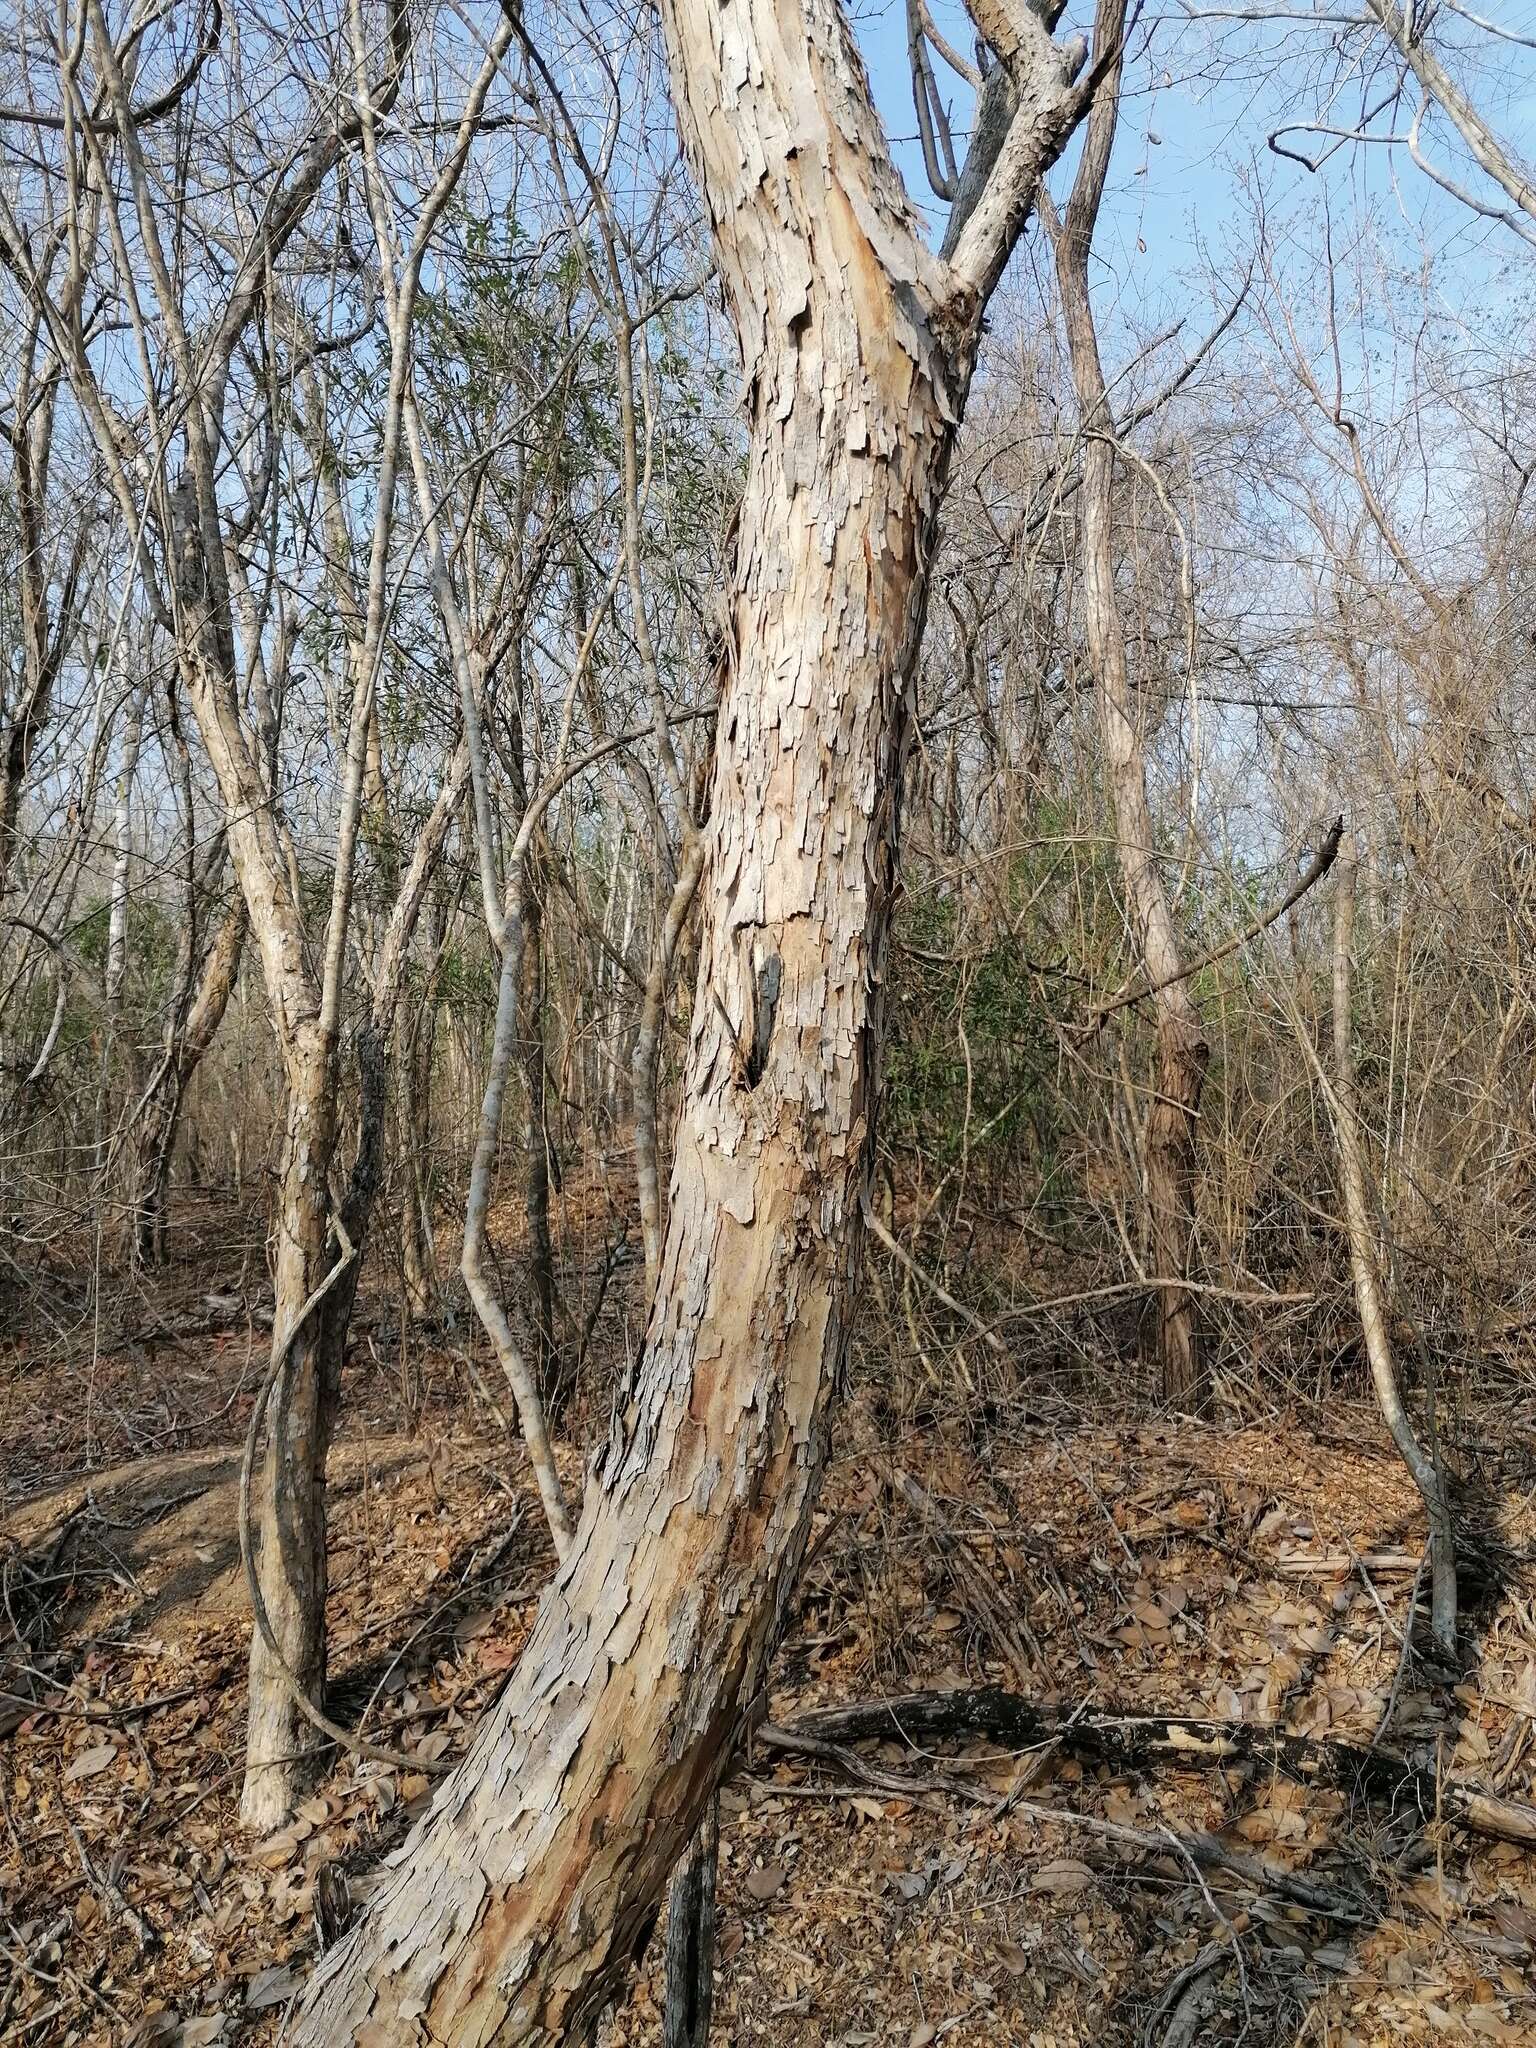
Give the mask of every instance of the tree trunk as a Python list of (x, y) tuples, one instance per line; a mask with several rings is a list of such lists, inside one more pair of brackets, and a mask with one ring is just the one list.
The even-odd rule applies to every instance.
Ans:
[[(1335, 1063), (1333, 1113), (1353, 1282), (1365, 1349), (1377, 1401), (1394, 1442), (1424, 1502), (1428, 1526), (1428, 1553), (1431, 1569), (1431, 1627), (1436, 1646), (1447, 1660), (1454, 1660), (1457, 1648), (1458, 1583), (1453, 1521), (1443, 1473), (1436, 1456), (1419, 1441), (1401, 1395), (1389, 1329), (1387, 1305), (1374, 1247), (1376, 1233), (1359, 1136), (1352, 1038), (1352, 961), (1357, 859), (1352, 843), (1337, 863), (1332, 970), (1332, 1023)], [(1430, 1408), (1430, 1438), (1434, 1441), (1434, 1414)]]
[[(338, 1217), (352, 1255), (345, 1271), (295, 1337), (272, 1391), (267, 1416), (268, 1445), (257, 1513), (258, 1579), (266, 1612), (285, 1670), (316, 1706), (323, 1706), (326, 1671), (325, 1605), (327, 1584), (326, 1485), (328, 1455), (339, 1402), (341, 1373), (364, 1241), (380, 1173), (387, 1108), (387, 1071), (382, 1037), (367, 1022), (358, 1029), (360, 1084), (358, 1149)], [(285, 1140), (275, 1269), (274, 1344), (282, 1338), (344, 1251), (333, 1228), (333, 1182), (339, 1138), (336, 1079), (330, 1061), (316, 1057), (294, 1074)], [(249, 1678), (249, 1716), (241, 1817), (247, 1826), (264, 1833), (281, 1824), (309, 1783), (320, 1737), (295, 1703), (287, 1680), (258, 1628), (253, 1634)]]
[(1084, 152), (1064, 222), (1055, 228), (1057, 270), (1079, 412), (1085, 437), (1081, 499), (1081, 570), (1084, 611), (1123, 886), (1154, 1005), (1157, 1040), (1156, 1086), (1145, 1128), (1144, 1157), (1151, 1257), (1158, 1281), (1151, 1349), (1165, 1400), (1197, 1407), (1207, 1392), (1194, 1295), (1186, 1285), (1193, 1253), (1196, 1133), (1209, 1047), (1182, 961), (1178, 935), (1157, 857), (1144, 751), (1130, 679), (1116, 585), (1114, 514), (1114, 433), (1089, 292), (1088, 261), (1117, 122), (1125, 0), (1100, 0), (1096, 41), (1116, 51), (1091, 114)]
[(510, 1682), (354, 1932), (321, 1965), (295, 2027), (298, 2042), (577, 2043), (588, 2036), (650, 1931), (668, 1875), (698, 1826), (759, 1686), (799, 1567), (819, 1477), (869, 1174), (901, 768), (934, 523), (984, 304), (1023, 223), (1037, 173), (1059, 148), (1082, 101), (1069, 82), (1082, 56), (1054, 50), (1034, 14), (1009, 10), (1009, 57), (1030, 70), (999, 166), (1008, 184), (985, 192), (949, 269), (927, 251), (890, 163), (852, 37), (831, 0), (669, 0), (663, 11), (680, 121), (706, 201), (746, 363), (750, 448), (718, 729), (697, 983), (660, 1276), (641, 1361), (589, 1476), (581, 1523)]
[(165, 1260), (169, 1181), (183, 1103), (192, 1078), (219, 1029), (237, 978), (248, 922), (244, 899), (237, 895), (231, 903), (204, 964), (199, 986), (184, 1024), (169, 1029), (160, 1068), (142, 1106), (137, 1134), (134, 1187), (131, 1203), (134, 1256), (142, 1266), (158, 1265)]
[(426, 1012), (412, 1037), (401, 1065), (405, 1141), (402, 1149), (401, 1248), (406, 1304), (411, 1316), (429, 1315), (436, 1297), (437, 1285), (431, 1225), (431, 1078), (436, 1031), (435, 1002), (427, 998)]
[(128, 911), (132, 862), (132, 808), (141, 746), (147, 683), (141, 681), (132, 691), (128, 701), (119, 774), (113, 814), (114, 859), (109, 902), (108, 942), (104, 978), (105, 1006), (114, 1031), (120, 1020), (128, 963)]
[(543, 1394), (487, 1265), (489, 1203), (498, 1159), (502, 1108), (508, 1074), (517, 1048), (526, 926), (515, 886), (501, 942), (497, 1008), (466, 1205), (460, 1271), (474, 1308), (493, 1345), (515, 1403), (524, 1440), (558, 1557), (567, 1557), (572, 1525), (548, 1433)]
[(414, 1013), (400, 1063), (404, 1142), (402, 1147), (401, 1248), (407, 1308), (414, 1317), (429, 1314), (437, 1294), (433, 1223), (435, 1173), (433, 1136), (432, 1095), (437, 1033), (439, 976), (448, 922), (448, 907), (443, 891), (434, 891), (424, 943), (428, 969), (419, 1004)]
[[(321, 1703), (325, 1676), (326, 1521), (325, 1474), (339, 1372), (345, 1322), (328, 1311), (330, 1297), (293, 1341), (270, 1400), (265, 1471), (258, 1498), (259, 1582), (283, 1664), (311, 1700)], [(339, 1135), (328, 1061), (316, 1060), (291, 1088), (276, 1231), (274, 1334), (286, 1331), (337, 1257), (330, 1230), (330, 1179)], [(318, 1735), (296, 1706), (259, 1630), (252, 1637), (246, 1767), (240, 1814), (247, 1826), (264, 1833), (280, 1825), (303, 1790)]]
[(525, 1085), (526, 1202), (530, 1315), (533, 1327), (532, 1368), (549, 1416), (557, 1419), (571, 1390), (567, 1379), (561, 1371), (555, 1332), (555, 1283), (550, 1231), (549, 1133), (546, 1126), (545, 1005), (543, 930), (544, 875), (536, 856), (528, 864), (524, 911), (523, 985), (519, 1005)]
[(648, 1300), (654, 1295), (660, 1271), (664, 1218), (660, 1181), (657, 1093), (661, 1038), (677, 953), (703, 870), (705, 847), (701, 833), (690, 825), (684, 844), (676, 879), (651, 954), (632, 1059), (632, 1085), (637, 1183)]

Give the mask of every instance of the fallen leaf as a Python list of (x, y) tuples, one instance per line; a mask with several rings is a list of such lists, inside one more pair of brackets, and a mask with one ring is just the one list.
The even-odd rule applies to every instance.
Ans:
[(100, 1773), (114, 1761), (118, 1753), (115, 1744), (107, 1743), (86, 1751), (76, 1757), (63, 1774), (65, 1782), (76, 1782)]
[(286, 1965), (273, 1965), (259, 1972), (251, 1981), (247, 1989), (246, 2004), (248, 2009), (259, 2010), (284, 2002), (300, 1989), (302, 1979)]
[(131, 2030), (126, 2039), (126, 2048), (169, 2048), (179, 2034), (178, 2014), (159, 2008), (144, 2015)]
[(775, 1862), (760, 1868), (754, 1869), (748, 1872), (745, 1879), (745, 1887), (750, 1897), (756, 1901), (763, 1902), (774, 1896), (783, 1886), (786, 1876), (785, 1865)]
[(1087, 1888), (1092, 1882), (1093, 1874), (1090, 1868), (1080, 1860), (1068, 1857), (1057, 1857), (1047, 1861), (1035, 1872), (1032, 1880), (1033, 1888), (1057, 1896), (1070, 1896)]
[(297, 1853), (300, 1845), (300, 1837), (292, 1828), (278, 1831), (258, 1844), (252, 1851), (253, 1860), (265, 1868), (277, 1869), (290, 1862)]

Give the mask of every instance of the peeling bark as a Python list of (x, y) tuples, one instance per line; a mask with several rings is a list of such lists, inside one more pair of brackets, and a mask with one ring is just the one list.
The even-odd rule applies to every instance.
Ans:
[(719, 710), (696, 989), (659, 1282), (642, 1357), (588, 1477), (582, 1520), (507, 1689), (394, 1864), (365, 1919), (322, 1964), (295, 2025), (298, 2042), (558, 2043), (585, 2039), (650, 1931), (668, 1875), (697, 1828), (764, 1671), (800, 1563), (819, 1477), (869, 1174), (900, 777), (935, 518), (985, 301), (1021, 228), (1039, 172), (1060, 147), (1082, 102), (1068, 81), (1076, 67), (1022, 6), (1013, 22), (1020, 109), (997, 161), (1010, 189), (986, 196), (960, 237), (953, 270), (927, 251), (893, 170), (854, 44), (834, 0), (667, 0), (663, 12), (679, 120), (709, 212), (746, 366), (751, 443), (730, 612), (735, 648)]

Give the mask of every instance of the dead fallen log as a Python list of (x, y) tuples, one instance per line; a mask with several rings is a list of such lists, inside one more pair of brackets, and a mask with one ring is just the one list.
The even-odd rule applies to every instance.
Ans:
[(1536, 1807), (1502, 1798), (1463, 1777), (1437, 1774), (1386, 1751), (1299, 1735), (1273, 1724), (1111, 1713), (1079, 1707), (1042, 1708), (1000, 1687), (914, 1693), (878, 1701), (813, 1710), (785, 1725), (761, 1724), (754, 1739), (767, 1749), (813, 1757), (860, 1742), (892, 1741), (927, 1753), (937, 1744), (985, 1738), (1014, 1753), (1051, 1747), (1080, 1761), (1131, 1776), (1155, 1764), (1201, 1769), (1249, 1764), (1387, 1808), (1421, 1826), (1439, 1819), (1481, 1836), (1536, 1848)]

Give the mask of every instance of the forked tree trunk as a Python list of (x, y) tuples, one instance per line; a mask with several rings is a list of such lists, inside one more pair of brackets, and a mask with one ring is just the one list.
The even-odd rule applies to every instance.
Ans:
[(1165, 1399), (1198, 1406), (1206, 1391), (1195, 1296), (1187, 1284), (1193, 1252), (1196, 1131), (1209, 1049), (1198, 1007), (1184, 972), (1179, 939), (1158, 860), (1143, 746), (1129, 673), (1116, 585), (1114, 514), (1114, 431), (1090, 299), (1088, 262), (1116, 128), (1126, 0), (1101, 0), (1095, 40), (1116, 52), (1090, 117), (1083, 156), (1063, 222), (1055, 229), (1056, 261), (1076, 396), (1085, 439), (1081, 501), (1081, 572), (1085, 620), (1124, 892), (1154, 1006), (1157, 1046), (1155, 1089), (1145, 1127), (1144, 1160), (1151, 1258), (1158, 1278), (1151, 1346)]
[[(232, 863), (245, 901), (286, 1072), (286, 1118), (274, 1246), (274, 1340), (290, 1328), (338, 1255), (330, 1232), (331, 1184), (339, 1142), (337, 1040), (322, 1018), (322, 995), (307, 959), (303, 924), (276, 815), (239, 717), (234, 636), (223, 557), (208, 540), (196, 489), (184, 482), (173, 495), (173, 529), (183, 637), (180, 654), (187, 693), (220, 784)], [(267, 1414), (268, 1446), (257, 1515), (259, 1583), (281, 1662), (310, 1699), (320, 1702), (325, 1664), (325, 1475), (340, 1355), (356, 1276), (356, 1263), (299, 1331), (277, 1377)], [(246, 1826), (265, 1832), (279, 1825), (303, 1791), (317, 1738), (258, 1629), (251, 1644), (246, 1768), (240, 1811)], [(369, 1103), (362, 1110), (365, 1150)]]
[(653, 1925), (667, 1877), (697, 1828), (764, 1671), (803, 1552), (838, 1365), (872, 1145), (901, 761), (936, 513), (984, 303), (1022, 226), (1038, 172), (1060, 147), (1083, 97), (1070, 84), (1082, 54), (1057, 51), (1025, 6), (985, 17), (1020, 74), (1020, 112), (949, 268), (929, 253), (894, 175), (855, 47), (834, 0), (667, 0), (662, 10), (681, 125), (709, 211), (748, 374), (750, 448), (713, 785), (699, 968), (660, 1277), (639, 1369), (590, 1472), (581, 1523), (508, 1686), (353, 1933), (323, 1961), (295, 2025), (298, 2042), (582, 2043)]

